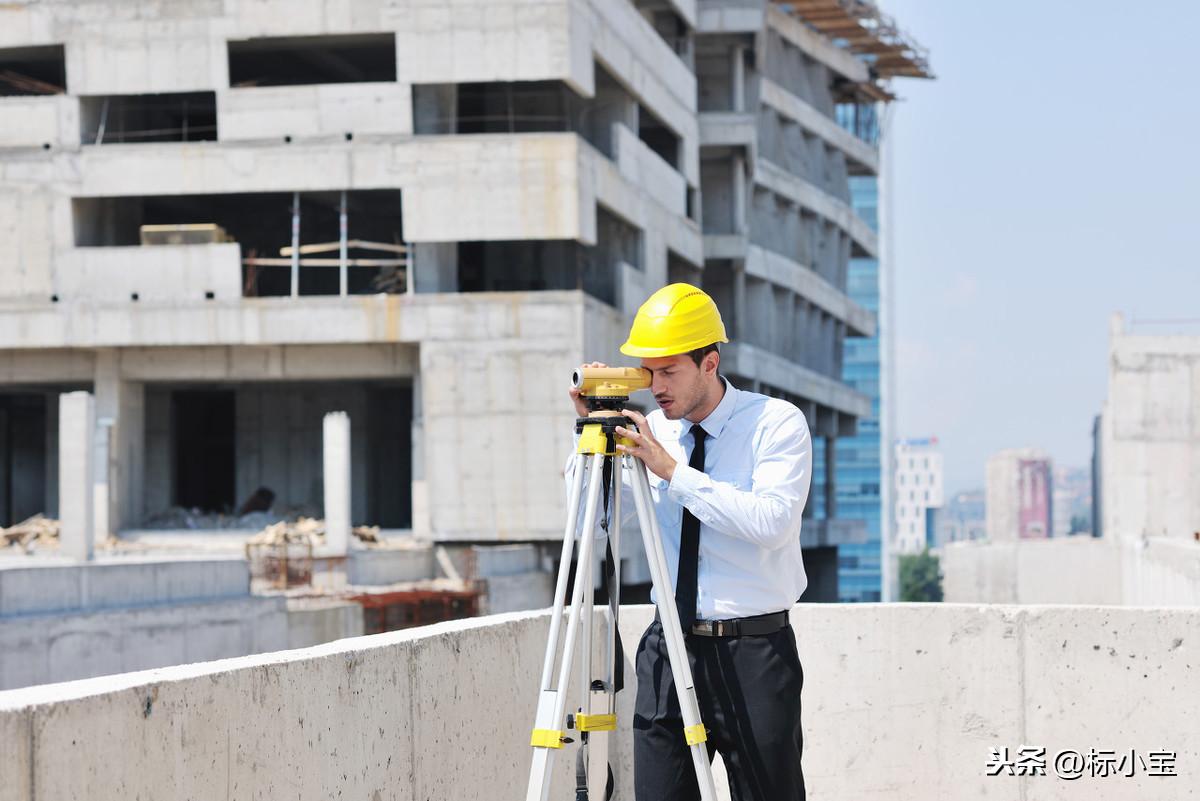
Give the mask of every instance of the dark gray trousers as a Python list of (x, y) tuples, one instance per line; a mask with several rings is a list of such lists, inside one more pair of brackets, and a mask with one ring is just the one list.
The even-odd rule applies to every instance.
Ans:
[[(769, 635), (722, 638), (687, 635), (686, 642), (702, 719), (708, 732), (709, 759), (719, 751), (726, 767), (733, 801), (806, 801), (802, 767), (801, 692), (804, 678), (792, 628), (787, 626)], [(670, 668), (661, 625), (656, 619), (643, 635), (636, 657), (637, 689), (634, 722), (634, 776), (636, 801), (696, 801), (700, 798), (690, 754), (683, 735), (683, 722)]]

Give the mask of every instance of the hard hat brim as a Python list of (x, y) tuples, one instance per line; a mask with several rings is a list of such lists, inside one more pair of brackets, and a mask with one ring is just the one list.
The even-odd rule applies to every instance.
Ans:
[(729, 343), (728, 337), (712, 341), (700, 341), (667, 347), (653, 347), (638, 345), (627, 340), (620, 348), (620, 352), (627, 356), (642, 358), (657, 358), (685, 354), (697, 349), (703, 348), (716, 343)]

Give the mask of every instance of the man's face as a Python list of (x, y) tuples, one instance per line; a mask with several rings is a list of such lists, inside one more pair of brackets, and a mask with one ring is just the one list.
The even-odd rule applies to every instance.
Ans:
[(698, 367), (688, 354), (642, 359), (641, 366), (652, 373), (651, 390), (657, 403), (668, 419), (675, 420), (686, 417), (706, 401), (708, 388), (705, 383), (705, 370), (710, 361), (715, 362), (715, 354), (708, 354)]

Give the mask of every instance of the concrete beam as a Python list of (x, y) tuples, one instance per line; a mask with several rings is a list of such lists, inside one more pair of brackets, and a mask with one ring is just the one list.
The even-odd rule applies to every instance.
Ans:
[(787, 289), (823, 309), (836, 318), (845, 322), (854, 336), (875, 336), (876, 318), (873, 313), (853, 302), (846, 293), (839, 290), (810, 268), (756, 245), (748, 245), (745, 254), (746, 274)]
[(867, 417), (870, 413), (871, 405), (869, 397), (851, 389), (846, 385), (756, 346), (735, 342), (722, 347), (722, 364), (732, 373), (761, 381), (802, 398), (815, 401), (822, 407), (856, 417)]
[(799, 205), (842, 229), (871, 257), (878, 258), (879, 250), (879, 239), (877, 233), (869, 227), (865, 221), (857, 215), (849, 204), (764, 158), (759, 158), (753, 176), (754, 182)]
[(829, 145), (840, 150), (850, 159), (872, 174), (879, 174), (879, 153), (877, 149), (855, 136), (816, 108), (774, 81), (764, 76), (760, 80), (760, 98), (763, 103), (798, 124), (806, 131), (819, 137)]
[(745, 149), (752, 163), (757, 157), (757, 122), (752, 114), (738, 112), (703, 112), (698, 115), (701, 147), (732, 147)]
[(829, 39), (808, 28), (799, 18), (777, 8), (773, 2), (768, 2), (765, 17), (766, 24), (807, 55), (855, 83), (864, 83), (870, 80), (870, 73), (865, 63), (846, 50), (837, 46)]
[(562, 312), (572, 313), (586, 301), (580, 291), (488, 293), (437, 293), (406, 295), (338, 296), (303, 296), (299, 298), (246, 298), (234, 303), (199, 306), (111, 306), (77, 303), (65, 308), (49, 304), (8, 310), (0, 317), (0, 339), (11, 349), (42, 348), (209, 346), (243, 346), (252, 351), (262, 346), (307, 346), (415, 343), (464, 337), (484, 342), (500, 337), (558, 336), (561, 331), (547, 328), (547, 321)]

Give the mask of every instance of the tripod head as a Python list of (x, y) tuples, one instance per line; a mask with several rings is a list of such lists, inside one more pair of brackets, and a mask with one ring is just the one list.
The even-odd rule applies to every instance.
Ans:
[(616, 434), (616, 427), (633, 427), (633, 421), (621, 414), (632, 392), (650, 387), (651, 381), (651, 372), (642, 368), (602, 368), (582, 367), (574, 371), (572, 381), (574, 387), (578, 389), (588, 408), (588, 417), (577, 418), (575, 429), (580, 436), (579, 453), (599, 453), (609, 456), (616, 456), (615, 445), (619, 442), (627, 445), (631, 443)]
[(572, 379), (573, 386), (578, 389), (588, 408), (590, 417), (603, 416), (619, 411), (626, 403), (630, 394), (635, 391), (649, 388), (651, 383), (651, 373), (643, 368), (624, 367), (602, 368), (583, 367), (574, 371)]

